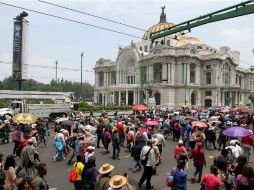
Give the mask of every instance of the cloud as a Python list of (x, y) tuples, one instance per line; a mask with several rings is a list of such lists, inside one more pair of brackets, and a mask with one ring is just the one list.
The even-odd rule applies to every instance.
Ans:
[(252, 38), (253, 39), (254, 39), (253, 35), (254, 31), (254, 29), (249, 27), (246, 27), (241, 29), (237, 28), (231, 28), (223, 29), (221, 33), (221, 35), (224, 39), (233, 43), (237, 43), (250, 42)]

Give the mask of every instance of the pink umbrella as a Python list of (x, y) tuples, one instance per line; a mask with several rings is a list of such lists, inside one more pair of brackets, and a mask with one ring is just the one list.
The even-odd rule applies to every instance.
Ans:
[(155, 126), (159, 125), (159, 122), (155, 121), (150, 120), (152, 121), (148, 121), (145, 123), (146, 125)]
[(193, 121), (192, 124), (192, 126), (196, 126), (201, 128), (205, 128), (209, 126), (205, 123), (200, 121)]
[(143, 111), (148, 110), (148, 107), (144, 105), (134, 105), (133, 108), (134, 111)]

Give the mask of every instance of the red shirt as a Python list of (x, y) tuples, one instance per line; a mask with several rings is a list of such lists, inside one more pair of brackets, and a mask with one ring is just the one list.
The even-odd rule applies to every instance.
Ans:
[(205, 183), (205, 190), (213, 190), (218, 189), (218, 187), (222, 185), (221, 179), (220, 179), (217, 177), (211, 174), (205, 174), (202, 179), (201, 181)]
[(248, 136), (246, 137), (242, 137), (242, 144), (244, 145), (248, 145), (253, 146), (254, 145), (254, 141), (252, 136)]
[(188, 159), (188, 154), (187, 149), (183, 146), (179, 146), (178, 144), (175, 148), (174, 154), (174, 158), (177, 159), (178, 159), (181, 152), (183, 152), (186, 156)]
[(205, 158), (204, 151), (200, 149), (196, 148), (193, 150), (193, 160), (194, 162), (205, 163), (206, 165), (206, 159)]
[(124, 134), (124, 126), (121, 122), (121, 124), (118, 124), (117, 127), (118, 134)]

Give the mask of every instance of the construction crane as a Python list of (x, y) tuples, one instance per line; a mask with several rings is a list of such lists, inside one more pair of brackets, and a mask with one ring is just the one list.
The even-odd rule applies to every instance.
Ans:
[(241, 3), (210, 13), (203, 16), (198, 17), (181, 23), (165, 29), (151, 33), (150, 36), (152, 43), (157, 39), (163, 37), (181, 32), (188, 31), (190, 32), (192, 28), (193, 28), (204, 25), (210, 23), (242, 16), (254, 13), (254, 0), (251, 0)]
[[(150, 37), (152, 43), (157, 39), (170, 35), (178, 33), (183, 34), (185, 34), (185, 31), (191, 32), (191, 29), (200, 26), (210, 23), (211, 23), (223, 20), (229, 19), (254, 13), (254, 0), (249, 0), (220, 10), (189, 20), (173, 26), (162, 30), (151, 33), (150, 34), (149, 39)], [(140, 80), (141, 86), (141, 104), (143, 104), (143, 98), (144, 84), (146, 83), (143, 76), (144, 74), (143, 57), (142, 55), (141, 64), (141, 82)], [(185, 104), (186, 106), (186, 98), (187, 78), (185, 75)], [(187, 74), (187, 70), (185, 74), (186, 75)]]

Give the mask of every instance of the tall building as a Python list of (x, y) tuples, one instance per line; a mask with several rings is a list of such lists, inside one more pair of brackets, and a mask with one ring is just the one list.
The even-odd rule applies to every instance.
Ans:
[(123, 47), (119, 47), (117, 57), (115, 61), (108, 59), (101, 58), (96, 62), (95, 69), (95, 79), (94, 102), (98, 104), (113, 105), (128, 105), (139, 104), (143, 102), (148, 104), (153, 102), (157, 105), (161, 105), (169, 107), (192, 106), (220, 106), (245, 105), (250, 103), (249, 97), (254, 93), (254, 69), (244, 69), (239, 66), (240, 53), (237, 51), (233, 51), (228, 47), (222, 47), (218, 49), (211, 47), (196, 37), (184, 36), (167, 36), (157, 40), (152, 44), (149, 38), (149, 34), (156, 31), (173, 26), (175, 24), (167, 22), (163, 6), (159, 23), (151, 27), (144, 33), (143, 40), (139, 42), (131, 42), (129, 46)]

